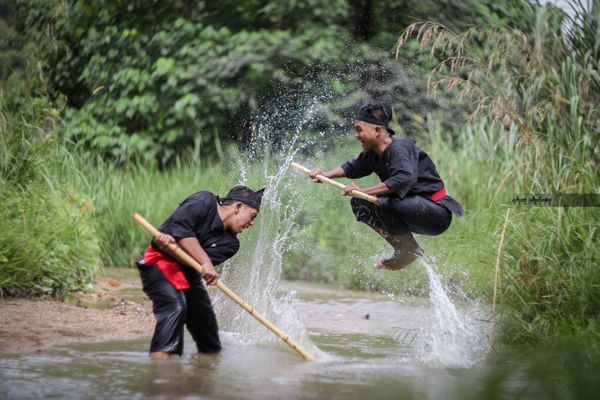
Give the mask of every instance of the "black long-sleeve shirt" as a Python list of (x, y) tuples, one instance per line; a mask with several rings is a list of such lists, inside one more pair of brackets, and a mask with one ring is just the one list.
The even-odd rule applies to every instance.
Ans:
[[(443, 188), (444, 184), (437, 171), (435, 165), (427, 153), (411, 142), (393, 137), (392, 142), (383, 152), (380, 157), (374, 150), (363, 151), (353, 160), (345, 162), (341, 167), (344, 171), (346, 177), (353, 179), (361, 178), (375, 172), (382, 182), (387, 186), (398, 196), (402, 199), (409, 194), (419, 194), (429, 196)], [(448, 195), (437, 202), (458, 215), (463, 215), (463, 210), (459, 203)]]
[[(212, 192), (202, 191), (193, 194), (183, 201), (165, 222), (158, 227), (159, 231), (170, 235), (177, 239), (191, 237), (196, 237), (214, 265), (218, 265), (236, 254), (239, 249), (240, 245), (237, 235), (230, 231), (225, 229), (222, 221), (217, 211), (217, 198)], [(152, 244), (155, 250), (159, 250), (153, 239)]]

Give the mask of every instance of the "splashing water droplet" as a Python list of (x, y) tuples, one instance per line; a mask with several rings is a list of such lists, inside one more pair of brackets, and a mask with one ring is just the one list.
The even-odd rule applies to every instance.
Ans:
[[(271, 127), (288, 111), (286, 107), (271, 110), (271, 114), (260, 117), (256, 134), (244, 154), (248, 158), (244, 161), (241, 156), (233, 160), (234, 170), (239, 171), (237, 184), (265, 186), (260, 213), (252, 229), (240, 236), (241, 248), (238, 254), (224, 271), (220, 278), (233, 290), (265, 317), (313, 355), (321, 353), (309, 340), (306, 327), (295, 307), (296, 301), (295, 293), (281, 294), (277, 292), (281, 277), (283, 254), (292, 245), (291, 240), (300, 207), (295, 207), (298, 194), (294, 187), (294, 182), (287, 179), (289, 166), (300, 150), (315, 144), (309, 140), (303, 140), (302, 133), (320, 111), (319, 98), (311, 98), (303, 112), (295, 110), (294, 114), (298, 117), (292, 132), (284, 138)], [(279, 343), (284, 346), (283, 342), (242, 309), (231, 305), (230, 301), (219, 294), (214, 301), (221, 329), (234, 333), (236, 339), (242, 343)]]
[(435, 260), (431, 255), (420, 259), (421, 264), (425, 267), (429, 281), (430, 288), (429, 295), (434, 311), (435, 321), (420, 351), (422, 360), (431, 364), (439, 364), (446, 367), (470, 367), (482, 360), (486, 353), (485, 335), (480, 326), (468, 322), (465, 314), (459, 311), (446, 293), (435, 267)]

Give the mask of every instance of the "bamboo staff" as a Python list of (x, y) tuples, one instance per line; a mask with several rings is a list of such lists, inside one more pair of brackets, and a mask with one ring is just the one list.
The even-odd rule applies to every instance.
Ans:
[[(219, 289), (269, 329), (278, 336), (294, 350), (306, 360), (312, 360), (313, 358), (287, 335), (279, 329), (232, 291), (218, 279), (215, 286)], [(168, 247), (171, 252), (175, 254), (188, 265), (200, 273), (203, 273), (203, 266), (195, 260), (176, 244), (169, 242)], [(161, 233), (142, 217), (135, 212), (132, 217), (134, 221), (156, 238)]]
[[(352, 190), (352, 195), (355, 197), (360, 198), (373, 203), (377, 204), (380, 200), (376, 197), (357, 190)], [(342, 190), (346, 187), (343, 184), (331, 179), (319, 174), (315, 176), (320, 182), (326, 183)], [(308, 174), (311, 170), (299, 164), (292, 162), (291, 166), (302, 172)]]

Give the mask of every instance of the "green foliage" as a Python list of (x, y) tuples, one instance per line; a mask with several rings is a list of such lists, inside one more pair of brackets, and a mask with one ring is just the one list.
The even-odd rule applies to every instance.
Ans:
[[(209, 166), (206, 160), (247, 156), (229, 147), (229, 143), (246, 144), (266, 125), (273, 131), (273, 150), (299, 130), (317, 139), (329, 152), (318, 153), (320, 167), (332, 167), (354, 156), (358, 149), (345, 140), (338, 146), (335, 133), (346, 128), (354, 106), (366, 96), (391, 94), (396, 106), (397, 131), (417, 141), (435, 160), (449, 191), (467, 210), (442, 237), (418, 238), (446, 278), (447, 285), (474, 297), (489, 296), (503, 211), (514, 196), (558, 192), (596, 193), (599, 186), (600, 79), (599, 75), (598, 8), (578, 13), (575, 22), (557, 9), (519, 1), (428, 1), (394, 0), (387, 2), (299, 1), (92, 1), (54, 1), (17, 1), (18, 18), (0, 19), (0, 79), (33, 64), (25, 62), (35, 50), (42, 67), (11, 83), (12, 91), (3, 91), (0, 146), (1, 220), (0, 285), (3, 294), (59, 294), (88, 282), (101, 252), (104, 265), (129, 266), (149, 242), (146, 234), (130, 222), (131, 213), (138, 212), (157, 225), (189, 194), (202, 188), (223, 194), (233, 171), (226, 165)], [(562, 335), (598, 340), (598, 209), (516, 208), (508, 232), (502, 290), (505, 341), (532, 344)], [(389, 252), (388, 245), (365, 226), (354, 222), (347, 200), (319, 186), (298, 183), (299, 212), (293, 245), (284, 257), (284, 276), (394, 293), (426, 294), (426, 277), (417, 265), (396, 273), (372, 270), (372, 263)], [(396, 63), (390, 55), (391, 44), (412, 18), (436, 21), (410, 28), (404, 39), (419, 31), (417, 40), (406, 40)], [(437, 66), (431, 81), (440, 90), (436, 99), (426, 98), (422, 70), (427, 63), (417, 55), (425, 50)], [(319, 98), (316, 122), (304, 123), (307, 99)], [(77, 144), (76, 167), (57, 132)], [(474, 113), (472, 123), (458, 129), (464, 113)], [(472, 102), (460, 106), (452, 96), (458, 92)], [(303, 153), (307, 166), (316, 164), (309, 149)], [(49, 76), (49, 88), (35, 76)]]
[[(89, 152), (121, 162), (135, 159), (166, 164), (179, 157), (204, 158), (221, 158), (224, 141), (249, 143), (266, 114), (283, 114), (269, 125), (282, 139), (294, 126), (301, 104), (314, 97), (324, 98), (322, 120), (306, 131), (336, 130), (350, 116), (359, 101), (366, 96), (392, 95), (396, 103), (402, 131), (412, 136), (423, 130), (427, 114), (436, 110), (443, 112), (444, 127), (449, 130), (461, 119), (462, 111), (444, 97), (436, 101), (426, 100), (422, 75), (407, 67), (415, 60), (411, 53), (406, 54), (404, 67), (393, 62), (389, 52), (396, 33), (406, 22), (407, 11), (415, 18), (443, 14), (437, 4), (400, 1), (385, 3), (311, 0), (307, 2), (289, 1), (214, 2), (174, 1), (170, 2), (137, 0), (128, 2), (74, 0), (66, 2), (36, 1), (18, 1), (19, 29), (40, 45), (40, 54), (51, 82), (49, 90), (54, 97), (66, 96), (64, 135)], [(458, 7), (447, 1), (444, 13), (460, 16), (463, 23), (480, 21), (493, 12), (470, 6)]]
[(218, 2), (211, 2), (203, 5), (206, 12), (215, 17), (215, 25), (224, 26), (237, 31), (246, 29), (257, 30), (264, 28), (270, 28), (283, 29), (287, 28), (299, 31), (308, 27), (315, 26), (338, 25), (344, 22), (348, 15), (348, 0), (337, 0), (331, 1), (317, 0), (297, 1), (293, 0), (273, 1), (260, 0), (256, 1), (244, 1), (226, 0)]
[(0, 202), (2, 206), (0, 228), (4, 233), (0, 238), (0, 296), (63, 296), (69, 291), (78, 290), (91, 284), (94, 273), (100, 265), (98, 239), (90, 221), (93, 207), (87, 198), (75, 192), (68, 193), (44, 192), (44, 187), (34, 187), (24, 191), (13, 191), (3, 188), (0, 194)]
[[(284, 103), (287, 92), (297, 90), (314, 78), (316, 63), (335, 63), (343, 50), (346, 33), (334, 24), (313, 29), (314, 23), (296, 31), (293, 25), (278, 26), (282, 19), (287, 23), (300, 24), (296, 12), (320, 14), (316, 22), (330, 21), (341, 13), (324, 1), (315, 12), (302, 3), (292, 2), (253, 6), (266, 24), (253, 30), (231, 26), (214, 17), (215, 7), (203, 3), (189, 4), (189, 13), (182, 13), (188, 6), (187, 2), (162, 3), (149, 14), (147, 1), (123, 3), (74, 1), (49, 7), (32, 2), (22, 3), (20, 10), (24, 17), (26, 30), (35, 37), (39, 37), (38, 28), (52, 29), (55, 40), (45, 47), (44, 56), (48, 63), (54, 90), (66, 95), (71, 106), (66, 113), (65, 135), (85, 148), (118, 161), (126, 161), (137, 157), (147, 161), (170, 162), (177, 156), (203, 157), (213, 155), (222, 156), (221, 139), (245, 140), (252, 133), (247, 121), (263, 107), (271, 102), (275, 92)], [(141, 22), (137, 15), (146, 15), (151, 21)]]
[[(504, 133), (491, 141), (480, 133), (475, 136), (467, 128), (465, 139), (475, 142), (465, 164), (469, 171), (482, 162), (482, 153), (488, 152), (490, 166), (480, 165), (483, 174), (472, 174), (468, 177), (488, 194), (482, 198), (467, 195), (467, 203), (497, 205), (510, 205), (509, 198), (554, 193), (596, 193), (600, 184), (600, 167), (597, 162), (600, 155), (600, 75), (597, 38), (600, 32), (600, 15), (597, 6), (590, 10), (578, 7), (577, 22), (556, 8), (536, 8), (524, 19), (530, 23), (525, 31), (498, 27), (477, 27), (458, 35), (438, 24), (428, 23), (409, 27), (401, 39), (400, 45), (413, 33), (417, 33), (422, 48), (441, 57), (431, 76), (432, 88), (447, 87), (460, 89), (462, 95), (474, 103), (474, 117), (485, 116), (492, 122), (479, 123), (478, 131), (497, 130)], [(506, 247), (505, 272), (502, 288), (504, 311), (504, 339), (512, 343), (538, 343), (568, 336), (597, 344), (600, 301), (598, 294), (600, 250), (599, 239), (600, 214), (597, 208), (543, 208), (517, 206), (511, 220)], [(490, 167), (498, 170), (497, 178), (484, 178), (492, 176)], [(482, 42), (487, 43), (482, 52), (474, 46)]]
[[(396, 65), (388, 56), (393, 38), (388, 31), (403, 3), (383, 7), (342, 1), (224, 2), (153, 1), (149, 2), (80, 1), (54, 2), (29, 0), (7, 5), (9, 19), (3, 19), (0, 54), (6, 62), (3, 78), (14, 69), (24, 68), (27, 57), (36, 57), (50, 81), (31, 79), (28, 90), (37, 92), (33, 97), (9, 94), (15, 111), (7, 119), (22, 118), (37, 136), (4, 136), (3, 178), (15, 182), (29, 182), (21, 202), (29, 205), (29, 198), (43, 197), (49, 215), (79, 223), (70, 227), (85, 232), (89, 267), (95, 266), (89, 219), (92, 214), (105, 265), (128, 265), (139, 255), (148, 238), (128, 221), (134, 210), (157, 222), (168, 214), (176, 203), (195, 189), (222, 186), (221, 172), (201, 171), (188, 162), (181, 171), (170, 169), (163, 174), (150, 165), (155, 161), (165, 163), (187, 158), (223, 157), (224, 139), (245, 142), (255, 133), (254, 119), (284, 133), (295, 128), (305, 108), (297, 106), (316, 94), (330, 104), (317, 123), (303, 129), (321, 131), (330, 125), (346, 125), (345, 119), (360, 99), (367, 95), (391, 94), (396, 98), (405, 132), (411, 134), (424, 128), (423, 114), (440, 106), (424, 99), (423, 83), (418, 74)], [(363, 287), (388, 287), (386, 274), (353, 276), (354, 266), (335, 271), (304, 268), (303, 277)], [(332, 236), (320, 242), (320, 249), (333, 260), (345, 249)], [(55, 132), (59, 131), (78, 146), (76, 169)], [(75, 192), (71, 185), (91, 196), (95, 207)], [(345, 211), (339, 223), (346, 224), (348, 212), (343, 203), (335, 206)], [(47, 92), (57, 105), (66, 101), (68, 107), (48, 106)], [(375, 7), (372, 20), (361, 18), (370, 11), (362, 7)], [(20, 198), (17, 190), (6, 195), (6, 200)], [(27, 206), (28, 210), (40, 220), (40, 210)], [(305, 266), (316, 265), (317, 257), (309, 257)], [(64, 203), (74, 215), (66, 219)], [(46, 108), (44, 118), (34, 107)], [(58, 122), (59, 109), (67, 123)], [(416, 13), (429, 13), (426, 6)]]
[(24, 64), (24, 55), (25, 39), (14, 29), (12, 21), (10, 21), (14, 13), (14, 4), (6, 0), (0, 0), (0, 81), (7, 79), (14, 70), (23, 68)]
[(78, 289), (91, 283), (93, 273), (100, 264), (98, 242), (91, 221), (93, 206), (87, 198), (67, 184), (66, 179), (79, 173), (63, 143), (55, 134), (55, 130), (60, 121), (57, 117), (58, 112), (48, 101), (40, 81), (29, 75), (29, 81), (13, 75), (8, 81), (0, 84), (0, 229), (3, 233), (0, 237), (0, 296), (34, 295), (39, 296), (62, 296), (68, 291)]
[(553, 340), (557, 337), (568, 337), (587, 341), (591, 344), (600, 342), (598, 327), (600, 320), (600, 271), (597, 266), (600, 261), (600, 234), (598, 230), (600, 223), (600, 212), (593, 208), (550, 208), (542, 207), (518, 211), (511, 218), (511, 233), (507, 246), (507, 265), (503, 290), (507, 316), (504, 328), (506, 340), (513, 343), (523, 342), (531, 344)]

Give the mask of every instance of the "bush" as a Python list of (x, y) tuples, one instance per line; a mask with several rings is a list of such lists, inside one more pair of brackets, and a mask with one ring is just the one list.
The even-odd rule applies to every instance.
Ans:
[(20, 27), (33, 41), (41, 43), (43, 61), (51, 82), (50, 91), (54, 97), (66, 97), (64, 136), (97, 155), (120, 162), (140, 160), (166, 165), (179, 157), (188, 156), (194, 159), (222, 158), (224, 142), (249, 143), (255, 135), (264, 114), (280, 114), (271, 126), (276, 132), (273, 140), (280, 141), (294, 126), (290, 122), (298, 119), (304, 103), (315, 97), (325, 97), (323, 111), (309, 131), (336, 130), (365, 96), (391, 95), (396, 103), (403, 129), (411, 136), (422, 130), (426, 113), (440, 109), (445, 113), (444, 124), (449, 127), (461, 119), (462, 111), (444, 97), (434, 102), (424, 96), (424, 81), (412, 64), (414, 51), (407, 52), (404, 65), (396, 64), (390, 54), (392, 39), (408, 8), (413, 16), (432, 14), (464, 17), (464, 21), (480, 21), (482, 12), (476, 7), (454, 7), (450, 1), (443, 13), (432, 3), (399, 2), (383, 5), (374, 2), (322, 1), (265, 1), (240, 4), (234, 1), (206, 2), (173, 1), (163, 2), (134, 0), (127, 2), (77, 0), (58, 2), (36, 1), (18, 1)]
[(44, 84), (38, 80), (39, 70), (32, 74), (26, 72), (28, 79), (13, 75), (8, 81), (0, 83), (0, 231), (0, 296), (34, 295), (39, 296), (60, 296), (71, 290), (79, 289), (91, 283), (93, 274), (100, 264), (98, 241), (92, 226), (93, 205), (87, 198), (68, 184), (67, 180), (79, 174), (62, 140), (56, 137), (55, 129), (59, 125), (58, 110), (51, 105), (44, 91)]
[(76, 192), (64, 193), (45, 191), (43, 187), (32, 187), (24, 191), (12, 191), (3, 189), (0, 193), (0, 228), (4, 233), (0, 237), (0, 296), (63, 296), (68, 292), (86, 287), (91, 284), (94, 273), (100, 265), (98, 239), (91, 223), (91, 212), (93, 208), (89, 200)]
[(78, 174), (66, 150), (50, 132), (38, 127), (49, 121), (56, 123), (55, 112), (44, 98), (35, 98), (27, 107), (31, 118), (23, 119), (22, 115), (16, 117), (13, 110), (7, 109), (5, 101), (8, 96), (15, 96), (16, 92), (1, 92), (0, 97), (0, 148), (1, 169), (0, 182), (0, 229), (3, 233), (0, 237), (0, 296), (35, 295), (62, 296), (68, 291), (83, 287), (91, 283), (94, 271), (100, 266), (98, 240), (92, 226), (93, 204), (85, 197), (59, 178), (61, 173)]

